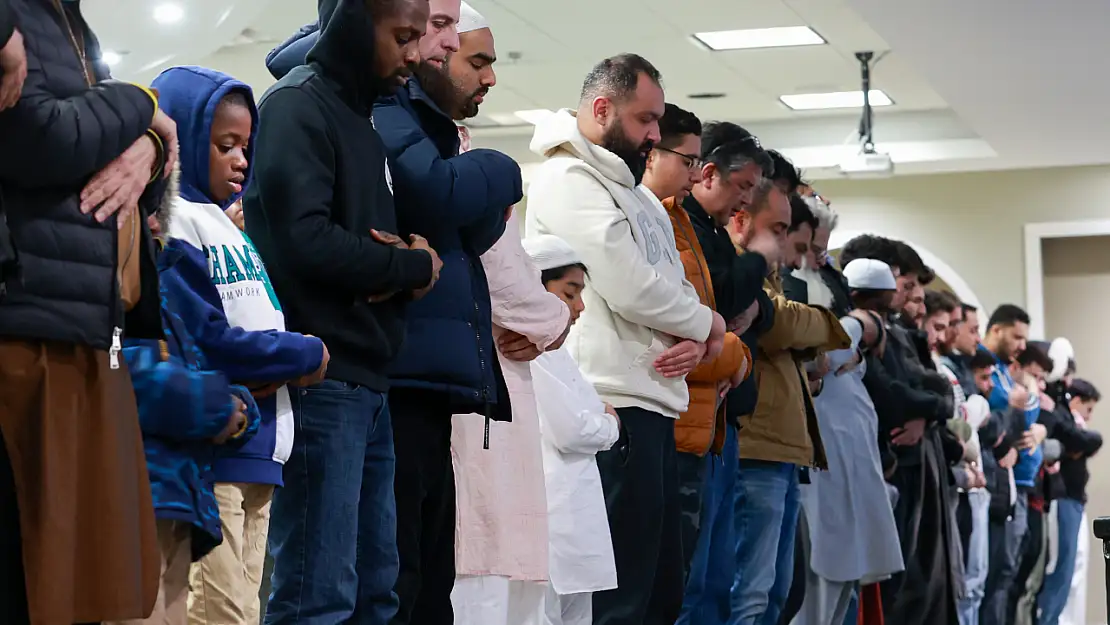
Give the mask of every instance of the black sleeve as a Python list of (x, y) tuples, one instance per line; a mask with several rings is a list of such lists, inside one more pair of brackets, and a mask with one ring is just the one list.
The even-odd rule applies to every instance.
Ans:
[(146, 132), (152, 122), (156, 108), (152, 94), (134, 84), (112, 81), (103, 81), (71, 97), (61, 98), (55, 96), (48, 84), (49, 69), (38, 56), (37, 49), (61, 43), (25, 39), (28, 73), (19, 102), (12, 108), (0, 113), (0, 136), (3, 140), (0, 150), (0, 180), (32, 188), (79, 185), (121, 154)]
[(1071, 454), (1079, 454), (1085, 457), (1092, 455), (1098, 451), (1102, 444), (1102, 436), (1097, 432), (1083, 429), (1077, 424), (1069, 411), (1058, 406), (1056, 410), (1050, 411), (1041, 411), (1038, 421), (1046, 426), (1048, 438), (1056, 439), (1062, 444), (1066, 453)]
[(255, 152), (253, 184), (260, 199), (259, 205), (268, 221), (274, 250), (283, 257), (283, 263), (306, 280), (323, 281), (339, 289), (366, 296), (394, 291), (409, 291), (426, 286), (432, 277), (431, 256), (423, 251), (401, 249), (374, 241), (368, 234), (349, 232), (332, 220), (335, 161), (335, 152), (326, 123), (318, 106), (310, 96), (297, 89), (285, 88), (274, 92), (264, 99), (260, 109), (257, 142), (272, 148)]
[(718, 309), (727, 322), (747, 309), (763, 291), (763, 285), (767, 272), (767, 264), (762, 255), (750, 252), (742, 254), (734, 254), (727, 263), (713, 263), (710, 267), (710, 274)]
[(783, 278), (783, 288), (784, 296), (789, 300), (799, 303), (808, 304), (808, 290), (806, 281), (791, 277), (792, 279)]
[[(14, 15), (10, 4), (10, 0), (0, 0), (0, 48), (2, 48), (7, 44), (13, 33), (15, 26)], [(0, 70), (0, 75), (2, 75), (2, 70)]]
[(867, 356), (867, 370), (864, 376), (864, 383), (878, 413), (881, 426), (888, 430), (902, 426), (905, 422), (917, 419), (924, 419), (930, 421), (943, 421), (949, 415), (945, 411), (946, 404), (941, 396), (912, 387), (904, 381), (892, 376), (879, 359), (873, 356)]

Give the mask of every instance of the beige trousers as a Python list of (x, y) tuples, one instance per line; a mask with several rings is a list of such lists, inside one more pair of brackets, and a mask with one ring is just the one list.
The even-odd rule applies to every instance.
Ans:
[(215, 494), (219, 506), (223, 537), (223, 543), (192, 566), (190, 574), (190, 591), (188, 605), (188, 620), (190, 625), (257, 625), (259, 621), (259, 592), (265, 559), (273, 485), (237, 483), (216, 483)]
[[(149, 618), (114, 622), (115, 625), (186, 625), (189, 588), (189, 572), (192, 556), (191, 552), (190, 525), (178, 521), (157, 520), (157, 534), (161, 555), (161, 577), (154, 609)], [(104, 625), (113, 625), (110, 621)]]

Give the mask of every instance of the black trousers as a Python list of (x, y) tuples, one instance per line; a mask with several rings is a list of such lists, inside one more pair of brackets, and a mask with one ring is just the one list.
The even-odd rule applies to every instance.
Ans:
[(455, 539), (456, 503), (454, 478), (450, 453), (451, 427), (451, 410), (446, 396), (435, 392), (393, 389), (389, 395), (396, 458), (395, 491), (397, 518), (397, 540), (400, 568), (395, 590), (399, 600), (399, 610), (390, 625), (453, 625), (454, 618), (450, 597), (455, 577)]
[(617, 408), (622, 427), (619, 440), (613, 448), (597, 455), (613, 543), (619, 588), (593, 594), (594, 625), (672, 625), (680, 614), (684, 590), (685, 557), (683, 553), (678, 469), (674, 433), (674, 419), (639, 408)]
[(0, 623), (16, 625), (22, 625), (30, 622), (23, 568), (20, 525), (13, 472), (2, 434), (0, 434)]

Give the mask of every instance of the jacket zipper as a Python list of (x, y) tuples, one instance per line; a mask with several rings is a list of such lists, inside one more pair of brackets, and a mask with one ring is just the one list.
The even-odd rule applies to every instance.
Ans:
[[(717, 427), (717, 411), (723, 408), (723, 399), (721, 404), (717, 405), (712, 417), (709, 443), (709, 447), (703, 452), (703, 456), (712, 450), (716, 435)], [(706, 281), (706, 277), (702, 269), (702, 262), (697, 262), (699, 276), (701, 277), (706, 294), (710, 300), (711, 309), (715, 309), (715, 298), (710, 286)], [(693, 244), (684, 226), (679, 218), (677, 221), (683, 237), (693, 250)], [(681, 207), (676, 210), (683, 210)]]
[[(480, 396), (483, 400), (483, 410), (485, 419), (483, 441), (483, 449), (486, 450), (490, 449), (490, 438), (491, 404), (489, 394), (489, 389), (483, 386)], [(474, 332), (475, 342), (479, 360), (481, 377), (484, 379), (484, 375), (486, 370), (486, 365), (481, 343), (480, 330), (476, 324), (468, 322)], [(473, 302), (477, 318), (481, 318), (481, 313), (477, 301)]]
[[(91, 87), (94, 83), (93, 77), (90, 73), (87, 55), (83, 47), (78, 41), (69, 17), (59, 0), (53, 0), (51, 3), (58, 13), (80, 65), (83, 76), (87, 85)], [(112, 308), (112, 317), (118, 321), (113, 326), (111, 343), (109, 351), (109, 361), (110, 369), (114, 370), (119, 369), (120, 365), (119, 357), (122, 350), (122, 344), (121, 340), (122, 332), (119, 322), (119, 294), (117, 285), (116, 301)], [(112, 249), (118, 249), (118, 229), (115, 229), (113, 238), (115, 243)], [(117, 262), (116, 273), (116, 280), (119, 281), (119, 268)], [(134, 235), (132, 231), (132, 242)]]

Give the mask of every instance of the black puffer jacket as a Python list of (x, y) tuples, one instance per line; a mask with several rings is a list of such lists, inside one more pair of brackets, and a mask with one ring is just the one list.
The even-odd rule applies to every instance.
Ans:
[[(0, 193), (18, 260), (15, 275), (6, 281), (6, 294), (0, 301), (0, 336), (76, 343), (107, 350), (125, 324), (117, 277), (118, 231), (114, 217), (101, 224), (80, 211), (80, 192), (89, 179), (127, 149), (148, 130), (156, 109), (152, 95), (134, 85), (109, 81), (107, 67), (101, 62), (98, 42), (80, 14), (79, 3), (56, 0), (6, 0), (13, 10), (14, 20), (24, 37), (29, 71), (18, 105), (0, 114)], [(128, 335), (160, 337), (156, 275), (149, 233), (142, 224), (143, 293), (150, 293), (128, 317)], [(159, 175), (140, 201), (149, 210), (159, 202), (167, 184)], [(82, 54), (92, 62), (83, 65)]]
[[(711, 277), (718, 312), (728, 321), (743, 313), (755, 302), (759, 303), (760, 312), (750, 327), (740, 338), (754, 354), (760, 336), (772, 328), (774, 321), (774, 307), (763, 286), (768, 270), (767, 262), (762, 255), (755, 253), (738, 254), (726, 230), (717, 226), (692, 194), (682, 204), (689, 215), (697, 238), (702, 248)], [(736, 388), (730, 391), (726, 399), (727, 418), (737, 424), (739, 417), (753, 413), (758, 399), (758, 377), (752, 374)]]

